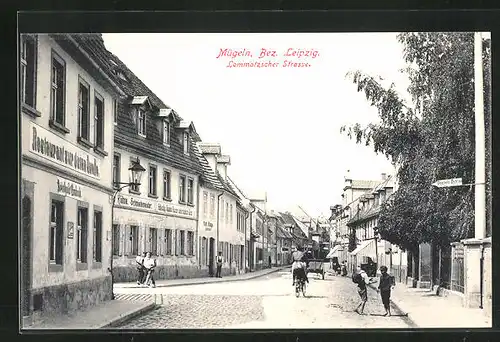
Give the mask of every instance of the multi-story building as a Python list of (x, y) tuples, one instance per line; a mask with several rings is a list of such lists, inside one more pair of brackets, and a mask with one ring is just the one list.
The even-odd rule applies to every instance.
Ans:
[[(112, 270), (115, 281), (132, 281), (137, 279), (135, 256), (150, 251), (157, 261), (155, 277), (159, 279), (200, 276), (201, 272), (196, 259), (196, 252), (198, 208), (198, 183), (202, 170), (197, 157), (193, 150), (193, 143), (199, 139), (193, 124), (185, 121), (172, 109), (166, 105), (116, 56), (105, 49), (103, 41), (99, 34), (81, 37), (81, 44), (89, 47), (89, 53), (94, 53), (99, 61), (101, 67), (118, 85), (126, 94), (117, 101), (115, 116), (110, 120), (114, 126), (114, 145), (112, 174), (115, 193), (112, 214), (113, 222), (111, 238), (113, 246), (112, 255)], [(135, 163), (140, 164), (145, 170), (141, 179), (131, 179), (128, 170)]]
[(123, 93), (113, 80), (97, 66), (96, 60), (90, 56), (74, 35), (41, 35), (22, 35), (20, 42), (20, 99), (22, 168), (21, 197), (22, 220), (21, 279), (21, 304), (23, 317), (35, 317), (41, 314), (59, 314), (82, 308), (112, 298), (111, 279), (109, 272), (111, 247), (110, 237), (111, 215), (113, 140), (113, 119), (116, 100)]

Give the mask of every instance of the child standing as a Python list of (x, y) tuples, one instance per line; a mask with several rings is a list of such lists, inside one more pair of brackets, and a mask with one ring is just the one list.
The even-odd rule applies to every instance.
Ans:
[(380, 293), (383, 305), (386, 312), (384, 316), (391, 316), (390, 307), (390, 301), (391, 289), (393, 289), (395, 285), (394, 277), (393, 277), (388, 274), (388, 270), (386, 266), (381, 266), (380, 268), (381, 274), (377, 291)]

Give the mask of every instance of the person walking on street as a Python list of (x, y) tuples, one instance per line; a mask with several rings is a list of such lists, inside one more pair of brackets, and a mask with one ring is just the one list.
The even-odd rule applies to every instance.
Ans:
[(386, 312), (384, 316), (391, 316), (390, 307), (390, 301), (391, 289), (393, 289), (395, 285), (395, 281), (393, 277), (388, 274), (388, 270), (386, 266), (381, 266), (380, 268), (381, 274), (377, 291), (380, 293), (383, 305)]
[(143, 252), (142, 255), (137, 255), (136, 260), (137, 271), (138, 271), (137, 285), (141, 285), (144, 283), (145, 279), (145, 274), (144, 259), (147, 253)]
[(358, 285), (358, 293), (360, 297), (361, 301), (360, 302), (354, 311), (362, 316), (367, 300), (367, 284), (373, 283), (368, 276), (364, 270), (362, 270), (359, 264), (356, 271), (352, 277), (352, 281)]
[(216, 276), (217, 278), (221, 278), (221, 272), (223, 260), (222, 253), (220, 250), (218, 253), (218, 256), (216, 258)]
[(269, 269), (270, 268), (272, 267), (272, 260), (270, 255), (268, 258)]
[(341, 270), (342, 276), (347, 276), (347, 262), (345, 261), (342, 262)]
[(145, 258), (144, 259), (144, 267), (146, 268), (147, 274), (145, 284), (150, 287), (155, 287), (155, 281), (153, 276), (155, 267), (156, 267), (156, 260), (153, 256), (152, 258), (151, 252), (147, 252), (147, 254)]

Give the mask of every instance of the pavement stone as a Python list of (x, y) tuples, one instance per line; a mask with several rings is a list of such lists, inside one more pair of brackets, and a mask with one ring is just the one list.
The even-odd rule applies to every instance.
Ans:
[(137, 315), (141, 315), (150, 310), (154, 309), (155, 305), (152, 301), (140, 301), (142, 302), (123, 300), (112, 300), (93, 306), (82, 311), (72, 313), (62, 316), (43, 317), (43, 321), (39, 321), (24, 329), (28, 330), (49, 329), (97, 329), (111, 327), (117, 324), (120, 324), (125, 321), (131, 319)]

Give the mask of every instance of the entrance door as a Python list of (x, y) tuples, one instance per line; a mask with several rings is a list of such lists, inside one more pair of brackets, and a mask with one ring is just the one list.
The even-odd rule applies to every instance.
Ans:
[(214, 252), (215, 246), (215, 242), (214, 238), (210, 238), (209, 243), (209, 263), (208, 261), (209, 269), (209, 275), (213, 276), (214, 274), (214, 259), (215, 257)]
[(22, 233), (22, 240), (21, 263), (21, 298), (22, 316), (30, 316), (31, 298), (31, 233), (31, 225), (32, 221), (31, 204), (31, 200), (28, 196), (24, 196), (22, 200), (22, 227), (21, 225)]

